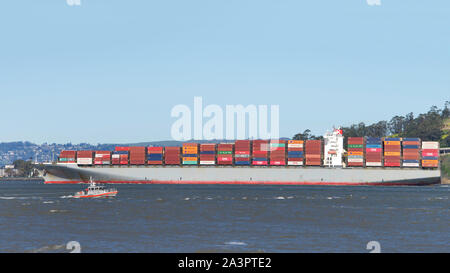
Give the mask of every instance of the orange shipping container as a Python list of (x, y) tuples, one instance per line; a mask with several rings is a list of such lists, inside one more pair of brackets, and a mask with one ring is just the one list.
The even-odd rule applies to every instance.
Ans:
[(384, 141), (384, 145), (400, 145), (400, 141)]
[(400, 152), (385, 152), (384, 155), (387, 156), (400, 156)]

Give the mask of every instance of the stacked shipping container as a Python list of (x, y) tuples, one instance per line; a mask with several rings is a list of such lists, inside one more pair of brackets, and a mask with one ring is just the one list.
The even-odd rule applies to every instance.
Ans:
[(130, 165), (144, 165), (146, 160), (146, 147), (129, 147), (129, 157)]
[(109, 151), (97, 151), (96, 150), (95, 155), (94, 165), (110, 165), (111, 163), (111, 152)]
[[(182, 148), (178, 147), (116, 147), (114, 152), (106, 151), (96, 151), (94, 156), (94, 151), (61, 151), (57, 162), (64, 163), (77, 163), (81, 165), (143, 165), (147, 164), (153, 165), (178, 165), (182, 164), (187, 165), (249, 165), (252, 158), (252, 165), (298, 165), (319, 166), (323, 164), (323, 144), (321, 140), (309, 140), (305, 141), (297, 140), (256, 140), (252, 141), (246, 140), (239, 140), (233, 143), (210, 144), (184, 143)], [(419, 138), (384, 138), (384, 167), (420, 167), (420, 152), (421, 142)], [(364, 159), (367, 167), (383, 166), (383, 155), (382, 140), (378, 138), (367, 137), (366, 139), (361, 137), (349, 137), (347, 141), (348, 145), (348, 166), (364, 166)], [(422, 142), (422, 167), (427, 168), (437, 168), (439, 164), (439, 142)]]
[(365, 165), (368, 167), (381, 167), (382, 165), (382, 142), (381, 138), (367, 137), (366, 140), (366, 160)]
[(402, 159), (402, 166), (405, 167), (419, 167), (420, 165), (420, 139), (418, 138), (403, 138), (402, 143), (403, 152)]
[(234, 162), (235, 165), (250, 165), (250, 140), (236, 140), (235, 143)]
[(77, 154), (77, 164), (80, 165), (92, 165), (93, 163), (93, 151), (78, 151)]
[(112, 159), (112, 164), (115, 165), (128, 165), (129, 163), (129, 147), (115, 147), (115, 151), (113, 152)]
[(305, 145), (306, 165), (311, 166), (321, 166), (322, 162), (322, 141), (320, 140), (306, 140)]
[(165, 164), (168, 165), (179, 165), (180, 163), (180, 147), (165, 147), (165, 152), (164, 156)]
[(350, 166), (360, 166), (360, 167), (364, 166), (364, 138), (362, 137), (348, 137), (347, 142), (347, 148), (348, 152), (347, 159), (347, 165)]
[(439, 160), (438, 162), (439, 154), (439, 142), (429, 141), (425, 142), (422, 142), (422, 167), (431, 168), (437, 168), (439, 165)]
[(270, 143), (270, 165), (286, 165), (286, 141), (284, 140), (271, 140)]
[(399, 138), (385, 138), (384, 141), (384, 166), (387, 167), (400, 167), (401, 165), (401, 139)]
[(304, 141), (300, 140), (289, 140), (287, 144), (288, 148), (287, 163), (289, 165), (294, 165), (298, 166), (303, 165), (303, 161), (304, 155), (303, 153)]
[(65, 163), (76, 163), (76, 151), (61, 151), (58, 160), (58, 162)]
[(215, 164), (216, 144), (201, 144), (200, 147), (200, 165), (213, 165)]
[(198, 163), (198, 144), (196, 143), (183, 143), (182, 152), (182, 164), (185, 165), (197, 165)]
[(269, 145), (269, 141), (267, 140), (254, 140), (252, 145), (253, 145), (252, 161), (252, 165), (268, 165), (268, 152), (270, 148)]
[(234, 144), (225, 144), (221, 143), (223, 144), (218, 144), (217, 151), (217, 164), (220, 165), (232, 165), (233, 163), (233, 148)]
[(150, 165), (162, 165), (163, 161), (163, 147), (148, 147), (147, 150), (147, 163)]

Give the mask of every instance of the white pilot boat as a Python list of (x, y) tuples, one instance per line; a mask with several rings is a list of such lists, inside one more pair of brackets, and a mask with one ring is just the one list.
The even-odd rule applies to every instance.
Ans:
[(75, 193), (74, 198), (89, 198), (108, 197), (112, 197), (116, 196), (118, 192), (117, 189), (113, 188), (108, 188), (108, 189), (103, 186), (96, 185), (96, 184), (91, 177), (89, 187), (79, 192)]

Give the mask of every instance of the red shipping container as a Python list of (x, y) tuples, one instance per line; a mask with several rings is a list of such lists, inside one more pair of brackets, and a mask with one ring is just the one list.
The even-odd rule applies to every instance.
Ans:
[(155, 153), (159, 154), (163, 152), (163, 147), (148, 147), (147, 150), (148, 153)]
[(253, 161), (252, 164), (253, 165), (261, 166), (268, 165), (268, 161)]

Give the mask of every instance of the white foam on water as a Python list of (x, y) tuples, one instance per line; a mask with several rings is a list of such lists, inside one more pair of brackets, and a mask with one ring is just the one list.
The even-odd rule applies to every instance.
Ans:
[(60, 213), (67, 212), (67, 210), (60, 210), (52, 209), (54, 210), (49, 210), (50, 213)]
[(241, 198), (244, 200), (246, 200), (248, 198), (244, 196), (244, 197)]
[(59, 198), (73, 198), (73, 195), (69, 195), (67, 196), (62, 196)]
[(291, 196), (288, 196), (287, 199), (293, 199), (295, 197)]
[(432, 197), (427, 199), (431, 201), (436, 200), (446, 200), (449, 198), (447, 197), (443, 196), (445, 197)]
[(286, 198), (282, 196), (278, 196), (280, 197), (276, 197), (275, 199), (279, 200), (283, 200)]
[(7, 200), (17, 200), (34, 199), (39, 199), (40, 197), (33, 196), (31, 197), (14, 196), (0, 196), (0, 199)]
[(51, 204), (55, 202), (51, 201), (45, 201), (42, 203), (47, 204)]
[(238, 241), (231, 241), (229, 242), (225, 242), (225, 245), (242, 246), (247, 246), (247, 243)]
[(187, 200), (186, 201), (190, 200), (190, 198), (186, 198), (183, 200)]

